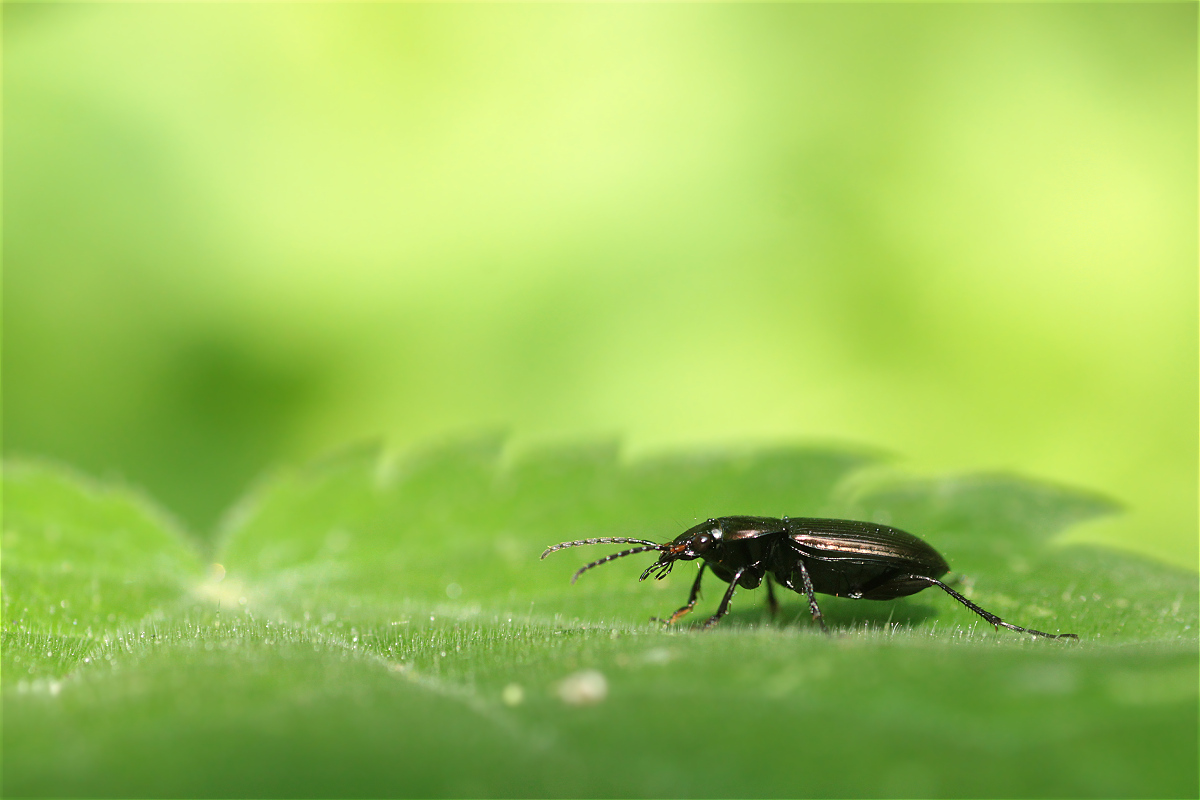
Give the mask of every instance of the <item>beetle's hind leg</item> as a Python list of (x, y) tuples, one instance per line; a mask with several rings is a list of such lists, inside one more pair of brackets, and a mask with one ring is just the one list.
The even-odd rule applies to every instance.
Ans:
[(767, 593), (768, 607), (770, 615), (773, 621), (778, 615), (780, 605), (776, 597), (773, 586), (773, 581), (769, 572), (765, 577), (765, 581), (767, 589)]
[(706, 562), (701, 561), (698, 573), (694, 582), (691, 588), (687, 604), (676, 610), (670, 617), (665, 620), (661, 620), (654, 618), (650, 621), (660, 621), (669, 626), (683, 616), (692, 611), (699, 597), (702, 578), (707, 564)]
[(1078, 635), (1069, 633), (1063, 634), (1052, 634), (1032, 629), (1025, 628), (1005, 622), (999, 617), (984, 610), (941, 581), (926, 576), (914, 575), (907, 575), (909, 579), (922, 581), (940, 588), (969, 609), (993, 625), (999, 627), (1004, 627), (1011, 630), (1051, 639), (1061, 639), (1065, 638), (1078, 639)]

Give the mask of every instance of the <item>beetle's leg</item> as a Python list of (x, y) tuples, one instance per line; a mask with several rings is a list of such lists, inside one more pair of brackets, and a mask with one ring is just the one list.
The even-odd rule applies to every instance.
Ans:
[(704, 627), (710, 627), (716, 624), (724, 615), (728, 613), (730, 603), (739, 581), (747, 568), (744, 567), (734, 572), (730, 580), (730, 584), (724, 595), (715, 615), (711, 617), (704, 623)]
[(779, 603), (775, 595), (773, 587), (773, 582), (769, 572), (765, 577), (765, 581), (767, 588), (767, 595), (769, 612), (773, 620), (778, 615), (779, 609)]
[(1019, 632), (1028, 633), (1032, 635), (1055, 639), (1065, 638), (1078, 639), (1077, 634), (1051, 634), (1036, 630), (1021, 627), (1006, 622), (997, 616), (984, 610), (941, 581), (926, 576), (916, 575), (907, 575), (907, 579), (918, 580), (940, 588), (968, 608), (991, 624)]
[[(696, 578), (691, 588), (687, 604), (676, 610), (669, 618), (664, 621), (664, 625), (670, 625), (693, 609), (697, 601), (700, 592), (701, 582), (707, 563), (701, 560), (699, 571)], [(652, 618), (652, 621), (661, 621), (656, 618)]]
[(823, 617), (815, 598), (815, 594), (811, 578), (809, 574), (802, 558), (797, 557), (797, 561), (801, 575), (805, 593), (808, 597), (810, 609), (813, 619), (818, 622), (822, 631), (828, 634), (828, 630), (824, 622)]

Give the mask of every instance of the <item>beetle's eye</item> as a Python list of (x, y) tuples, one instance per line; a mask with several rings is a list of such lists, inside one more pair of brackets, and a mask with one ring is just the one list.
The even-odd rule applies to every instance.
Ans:
[(705, 534), (702, 534), (695, 539), (693, 546), (694, 549), (698, 551), (706, 549), (709, 547), (712, 541), (709, 535)]

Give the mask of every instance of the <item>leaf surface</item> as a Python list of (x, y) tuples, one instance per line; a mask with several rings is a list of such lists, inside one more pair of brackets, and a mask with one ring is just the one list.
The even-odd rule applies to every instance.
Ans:
[[(1121, 553), (1054, 542), (1067, 526), (1115, 510), (1101, 497), (1005, 475), (863, 482), (870, 454), (806, 448), (677, 455), (627, 464), (614, 446), (559, 448), (511, 456), (498, 439), (479, 439), (400, 458), (365, 447), (263, 481), (233, 512), (211, 560), (143, 496), (40, 464), (6, 465), (3, 574), (4, 791), (9, 795), (174, 796), (1154, 796), (1195, 796), (1197, 789), (1197, 575)], [(732, 612), (715, 630), (698, 630), (726, 587), (710, 574), (697, 612), (669, 631), (647, 621), (682, 605), (695, 572), (683, 563), (665, 581), (636, 581), (653, 553), (610, 563), (569, 584), (573, 570), (621, 546), (573, 548), (538, 559), (547, 544), (602, 535), (668, 540), (707, 516), (736, 514), (866, 518), (915, 532), (945, 554), (964, 594), (1013, 623), (1080, 634), (1081, 642), (1036, 640), (990, 627), (939, 591), (883, 603), (819, 597), (834, 635), (822, 636), (808, 617), (806, 599), (785, 591), (780, 618), (769, 619), (762, 591), (738, 591)]]

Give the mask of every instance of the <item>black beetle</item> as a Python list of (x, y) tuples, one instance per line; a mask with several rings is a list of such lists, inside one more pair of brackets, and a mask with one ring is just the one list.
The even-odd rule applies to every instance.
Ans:
[(695, 607), (706, 566), (729, 585), (714, 616), (705, 621), (708, 628), (726, 614), (737, 586), (753, 590), (766, 579), (771, 612), (778, 608), (769, 576), (786, 587), (807, 596), (813, 618), (826, 630), (815, 596), (816, 592), (859, 599), (888, 600), (910, 595), (935, 585), (994, 626), (1048, 638), (1079, 638), (1074, 634), (1051, 634), (1010, 624), (976, 605), (940, 580), (950, 569), (943, 557), (926, 542), (907, 532), (881, 524), (837, 519), (725, 516), (692, 527), (668, 544), (623, 537), (596, 538), (559, 543), (546, 549), (541, 558), (557, 550), (581, 545), (626, 543), (643, 545), (604, 557), (579, 569), (572, 577), (572, 583), (586, 570), (625, 556), (648, 551), (660, 551), (659, 559), (642, 573), (639, 581), (653, 575), (660, 580), (670, 572), (676, 561), (703, 559), (687, 603), (664, 621), (670, 625)]

